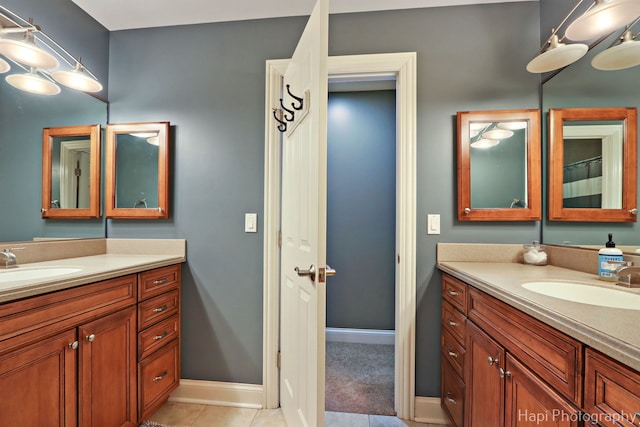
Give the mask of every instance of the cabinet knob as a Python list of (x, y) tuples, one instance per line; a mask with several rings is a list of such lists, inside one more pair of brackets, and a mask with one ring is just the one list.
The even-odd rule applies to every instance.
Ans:
[(448, 351), (448, 355), (451, 357), (456, 358), (458, 357), (458, 353), (457, 353), (453, 351), (449, 347)]
[(452, 296), (458, 296), (459, 294), (460, 293), (456, 291), (451, 289), (447, 289), (447, 293)]
[(504, 369), (500, 368), (500, 378), (503, 378), (511, 376), (511, 372), (507, 370), (505, 371)]
[(638, 213), (638, 209), (637, 208), (633, 208), (628, 211), (633, 215), (636, 215)]
[(464, 213), (467, 214), (471, 213), (471, 209), (467, 207), (467, 208), (464, 209)]
[(451, 403), (455, 405), (457, 404), (457, 402), (456, 400), (452, 398), (452, 394), (451, 392), (447, 392), (446, 396), (446, 400)]
[(494, 358), (490, 356), (488, 356), (488, 362), (489, 366), (498, 365), (499, 361), (499, 359), (498, 358)]
[(453, 327), (457, 327), (458, 325), (458, 323), (453, 321), (449, 318), (448, 317), (447, 322), (449, 325), (449, 326)]
[(93, 342), (95, 340), (96, 336), (95, 334), (91, 334), (87, 336), (86, 335), (86, 340), (89, 342)]
[(161, 339), (165, 338), (168, 334), (167, 330), (166, 332), (165, 330), (162, 334), (154, 336), (153, 339), (155, 341), (161, 340)]
[(73, 350), (75, 350), (77, 349), (79, 345), (78, 341), (74, 341), (74, 342), (68, 344), (68, 347)]
[(168, 371), (165, 371), (159, 375), (155, 377), (154, 377), (152, 381), (155, 382), (159, 381), (166, 377), (168, 375)]

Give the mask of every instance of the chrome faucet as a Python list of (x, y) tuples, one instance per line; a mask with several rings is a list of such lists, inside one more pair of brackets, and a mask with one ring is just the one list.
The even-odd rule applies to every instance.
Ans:
[(4, 251), (0, 251), (0, 268), (3, 269), (14, 268), (18, 266), (17, 264), (16, 255), (9, 250), (7, 249), (2, 250)]
[(632, 288), (636, 288), (640, 287), (640, 266), (634, 266), (632, 261), (624, 261), (620, 262), (611, 262), (619, 265), (612, 271), (618, 278), (617, 285)]

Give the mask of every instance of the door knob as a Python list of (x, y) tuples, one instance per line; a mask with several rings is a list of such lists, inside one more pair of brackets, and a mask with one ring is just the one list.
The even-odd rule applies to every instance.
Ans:
[(308, 276), (312, 279), (311, 280), (315, 282), (315, 278), (316, 272), (315, 266), (312, 264), (309, 268), (308, 270), (302, 270), (297, 267), (295, 267), (295, 271), (299, 277)]
[(336, 270), (332, 268), (328, 265), (326, 265), (325, 273), (327, 277), (331, 276), (335, 276), (336, 274)]

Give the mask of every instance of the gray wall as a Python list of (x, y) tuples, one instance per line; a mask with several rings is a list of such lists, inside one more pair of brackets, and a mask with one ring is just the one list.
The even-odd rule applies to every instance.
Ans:
[(339, 273), (331, 279), (327, 291), (327, 327), (395, 330), (395, 324), (395, 180), (395, 151), (396, 129), (395, 90), (368, 92), (338, 92), (329, 94), (328, 105), (327, 228), (327, 262)]
[[(265, 60), (290, 57), (307, 18), (289, 18), (113, 32), (110, 40), (110, 122), (171, 121), (173, 129), (173, 147), (171, 217), (168, 221), (108, 221), (108, 237), (148, 237), (187, 238), (189, 254), (183, 277), (183, 374), (185, 378), (253, 383), (262, 383), (262, 230), (255, 234), (243, 234), (243, 213), (253, 212), (263, 215), (264, 74)], [(538, 76), (525, 72), (526, 63), (540, 46), (538, 2), (513, 3), (337, 15), (330, 17), (330, 55), (416, 51), (418, 56), (417, 241), (417, 395), (439, 396), (440, 274), (435, 267), (437, 242), (525, 243), (539, 238), (539, 223), (460, 223), (455, 220), (456, 187), (455, 116), (457, 111), (538, 108)], [(426, 213), (441, 213), (442, 235), (426, 235)]]

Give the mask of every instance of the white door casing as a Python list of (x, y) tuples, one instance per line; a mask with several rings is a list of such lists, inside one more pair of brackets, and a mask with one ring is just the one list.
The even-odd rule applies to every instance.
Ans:
[[(286, 421), (290, 427), (304, 426), (315, 427), (324, 426), (326, 292), (325, 281), (321, 274), (326, 264), (326, 209), (327, 115), (328, 82), (327, 71), (328, 45), (328, 0), (318, 0), (284, 74), (285, 90), (282, 95), (282, 114), (288, 127), (282, 134), (282, 203), (281, 229), (282, 235), (280, 281), (281, 309), (281, 340), (280, 401)], [(298, 270), (309, 270), (309, 275), (300, 275)]]
[[(396, 155), (397, 161), (396, 196), (396, 249), (399, 260), (396, 270), (395, 403), (397, 415), (405, 419), (414, 419), (415, 409), (415, 371), (416, 255), (415, 251), (416, 227), (416, 53), (398, 53), (329, 57), (328, 68), (329, 76), (333, 79), (371, 80), (396, 78)], [(280, 389), (277, 364), (277, 355), (279, 347), (280, 273), (280, 249), (278, 243), (278, 232), (280, 228), (280, 183), (281, 161), (280, 133), (272, 114), (272, 108), (278, 105), (278, 100), (283, 89), (282, 79), (289, 60), (270, 60), (266, 62), (265, 138), (264, 261), (263, 287), (264, 291), (263, 354), (263, 407), (274, 408), (279, 406)]]

